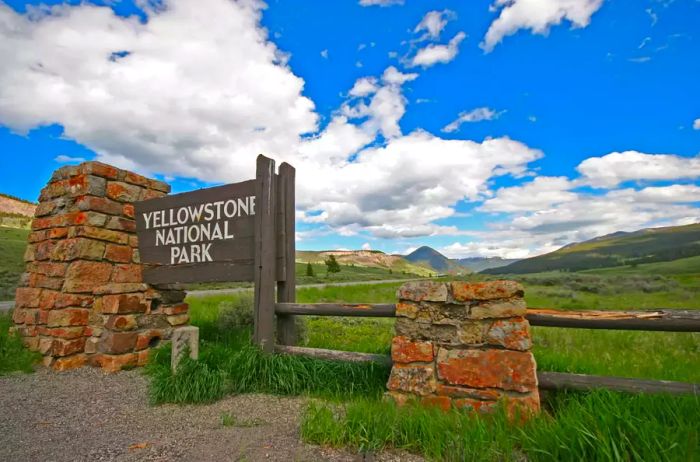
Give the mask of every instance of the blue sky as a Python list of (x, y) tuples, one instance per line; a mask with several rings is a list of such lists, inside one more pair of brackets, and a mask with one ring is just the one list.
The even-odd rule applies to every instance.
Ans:
[(298, 1), (243, 2), (175, 0), (140, 8), (129, 2), (49, 4), (0, 1), (0, 118), (0, 191), (34, 200), (53, 170), (64, 164), (93, 158), (169, 180), (177, 192), (252, 177), (254, 158), (260, 151), (298, 167), (297, 246), (302, 249), (371, 248), (400, 253), (426, 243), (449, 255), (523, 257), (609, 232), (700, 221), (700, 36), (700, 1), (688, 0), (415, 1), (393, 2), (378, 0), (324, 2)]

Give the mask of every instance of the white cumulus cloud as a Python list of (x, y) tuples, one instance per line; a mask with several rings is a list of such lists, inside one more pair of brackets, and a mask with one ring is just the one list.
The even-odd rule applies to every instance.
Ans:
[(359, 0), (359, 4), (364, 7), (371, 6), (378, 6), (383, 7), (395, 5), (402, 5), (404, 2), (404, 0)]
[(449, 133), (457, 131), (463, 123), (469, 123), (492, 120), (498, 118), (504, 111), (499, 112), (487, 107), (479, 107), (481, 108), (476, 108), (470, 111), (464, 111), (460, 113), (457, 119), (442, 128), (442, 131)]
[(700, 118), (696, 119), (695, 119), (693, 123), (693, 128), (696, 130), (700, 130)]
[(282, 154), (298, 144), (300, 135), (317, 130), (317, 115), (312, 101), (302, 95), (304, 81), (293, 74), (285, 62), (285, 57), (268, 38), (264, 29), (259, 26), (261, 4), (257, 2), (210, 0), (167, 1), (159, 11), (148, 10), (148, 22), (116, 16), (110, 8), (82, 4), (78, 6), (56, 6), (29, 17), (0, 4), (0, 122), (20, 133), (45, 124), (59, 123), (65, 130), (64, 136), (77, 140), (95, 151), (99, 160), (143, 171), (196, 177), (214, 181), (244, 179), (252, 174), (256, 153)]
[(420, 40), (430, 39), (433, 40), (438, 39), (441, 33), (450, 19), (454, 17), (454, 13), (449, 10), (440, 11), (434, 10), (425, 14), (418, 25), (414, 29), (414, 33), (425, 31), (424, 35), (422, 36)]
[(86, 161), (87, 160), (83, 157), (75, 157), (61, 154), (55, 157), (54, 160), (59, 163), (78, 163)]
[(489, 212), (519, 212), (543, 210), (562, 203), (578, 200), (578, 194), (568, 191), (572, 186), (571, 181), (565, 177), (547, 177), (541, 176), (524, 185), (498, 189), (495, 196), (485, 201), (479, 210)]
[(459, 52), (459, 44), (466, 38), (466, 34), (463, 32), (459, 32), (445, 45), (431, 44), (419, 50), (409, 63), (410, 67), (417, 67), (419, 66), (425, 68), (432, 66), (438, 63), (447, 63), (453, 60)]
[(511, 35), (521, 29), (529, 29), (536, 34), (546, 35), (551, 26), (560, 24), (564, 20), (570, 21), (573, 27), (583, 28), (590, 24), (591, 16), (603, 5), (603, 0), (495, 0), (491, 7), (491, 11), (498, 11), (499, 15), (490, 25), (481, 46), (486, 52), (492, 51), (495, 46), (502, 41), (504, 37)]
[(614, 187), (626, 181), (657, 180), (691, 179), (700, 177), (700, 156), (690, 158), (667, 154), (648, 154), (635, 151), (626, 151), (624, 152), (614, 152), (601, 157), (592, 157), (585, 160), (578, 165), (576, 169), (582, 176), (581, 182), (598, 187)]

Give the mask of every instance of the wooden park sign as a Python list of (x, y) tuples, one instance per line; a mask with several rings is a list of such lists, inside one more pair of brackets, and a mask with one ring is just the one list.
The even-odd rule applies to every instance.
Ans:
[[(274, 160), (261, 155), (257, 157), (256, 178), (242, 182), (138, 202), (135, 206), (136, 224), (141, 262), (146, 265), (143, 273), (144, 282), (155, 284), (206, 282), (251, 281), (255, 283), (255, 326), (254, 341), (270, 352), (274, 346), (274, 321), (275, 285), (277, 289), (277, 300), (281, 302), (295, 302), (295, 237), (294, 212), (295, 170), (290, 164), (282, 163), (276, 175)], [(281, 341), (291, 342), (295, 336), (293, 319), (289, 316), (278, 316), (277, 331)]]

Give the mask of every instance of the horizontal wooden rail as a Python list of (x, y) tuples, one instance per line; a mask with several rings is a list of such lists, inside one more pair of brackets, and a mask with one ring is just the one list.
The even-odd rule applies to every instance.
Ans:
[[(632, 330), (686, 332), (700, 332), (700, 310), (676, 310), (668, 309), (648, 311), (570, 311), (534, 308), (527, 310), (526, 316), (531, 325), (538, 326), (574, 328)], [(379, 317), (395, 317), (395, 304), (356, 304), (322, 303), (307, 304), (297, 303), (275, 303), (276, 314), (299, 315), (334, 316)]]
[(395, 317), (395, 304), (350, 304), (328, 303), (305, 304), (297, 303), (275, 303), (275, 310), (277, 314), (300, 315), (333, 316), (381, 317)]
[[(539, 389), (550, 390), (571, 390), (586, 391), (596, 389), (607, 389), (620, 392), (639, 393), (660, 393), (700, 395), (700, 384), (669, 381), (614, 377), (567, 373), (537, 371)], [(373, 362), (388, 366), (392, 364), (390, 356), (386, 355), (351, 352), (324, 349), (277, 345), (274, 350), (279, 353), (306, 356), (325, 360), (363, 362)]]
[(285, 354), (307, 356), (327, 360), (341, 361), (362, 362), (373, 362), (389, 366), (392, 364), (390, 356), (386, 355), (343, 351), (315, 348), (300, 347), (283, 345), (275, 345), (276, 352)]
[(700, 311), (684, 310), (627, 311), (571, 311), (544, 309), (528, 309), (526, 317), (532, 326), (541, 326), (571, 328), (635, 330), (683, 332), (700, 332)]
[(539, 388), (550, 390), (577, 390), (608, 389), (616, 391), (636, 393), (659, 393), (700, 395), (700, 384), (669, 381), (601, 376), (567, 373), (537, 371)]

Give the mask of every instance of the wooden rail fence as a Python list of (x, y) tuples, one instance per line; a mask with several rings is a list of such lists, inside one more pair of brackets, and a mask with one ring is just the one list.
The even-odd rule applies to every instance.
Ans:
[[(531, 325), (548, 327), (679, 332), (700, 332), (700, 311), (659, 309), (655, 310), (613, 311), (568, 311), (534, 308), (527, 310), (527, 318)], [(602, 388), (626, 392), (685, 394), (700, 395), (700, 384), (666, 381), (553, 372), (538, 371), (539, 388), (549, 390), (587, 390)], [(306, 304), (296, 303), (275, 303), (275, 313), (288, 318), (294, 315), (372, 317), (396, 317), (395, 304), (351, 304), (329, 303)], [(300, 347), (284, 344), (279, 344), (274, 347), (277, 352), (288, 354), (309, 356), (322, 359), (377, 363), (391, 365), (390, 356), (384, 355)]]

